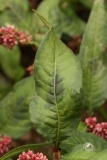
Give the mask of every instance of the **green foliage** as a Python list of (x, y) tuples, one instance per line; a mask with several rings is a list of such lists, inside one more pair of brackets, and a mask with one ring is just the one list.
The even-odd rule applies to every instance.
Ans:
[(84, 132), (87, 130), (87, 126), (86, 126), (85, 122), (80, 121), (80, 123), (79, 123), (77, 131)]
[[(59, 37), (63, 34), (61, 33), (65, 33), (71, 36), (75, 35), (79, 35), (83, 33), (85, 27), (85, 23), (77, 16), (74, 10), (72, 5), (68, 5), (70, 4), (65, 1), (63, 2), (57, 1), (59, 0), (55, 1), (44, 0), (39, 6), (37, 9), (38, 12), (43, 16), (50, 21), (53, 26), (55, 32)], [(38, 29), (41, 30), (43, 33), (47, 31), (45, 29), (44, 31), (44, 26), (40, 21), (39, 23), (41, 27), (41, 28)], [(45, 7), (45, 11), (44, 9)]]
[(88, 142), (89, 142), (93, 145), (95, 150), (102, 150), (107, 148), (107, 142), (103, 139), (99, 137), (98, 136), (91, 133), (81, 132), (76, 132), (78, 133), (74, 133), (71, 135), (72, 136), (63, 141), (62, 142), (60, 146), (60, 148), (61, 148), (67, 151), (68, 153), (71, 149), (72, 148), (78, 145), (83, 145)]
[(8, 81), (1, 73), (0, 76), (0, 101), (9, 91), (10, 90), (11, 90), (12, 83), (11, 85), (10, 81)]
[(89, 0), (83, 1), (85, 0), (79, 0), (83, 5), (90, 9), (92, 6), (94, 1), (93, 0)]
[(85, 150), (83, 147), (83, 145), (78, 145), (72, 150), (71, 151), (71, 152), (64, 156), (63, 156), (62, 160), (72, 160), (70, 159), (75, 160), (97, 160), (95, 159), (100, 160), (106, 160), (107, 156), (107, 149), (101, 150), (102, 151), (90, 150)]
[[(61, 143), (60, 147), (68, 152), (68, 154), (64, 155), (62, 159), (65, 160), (88, 160), (95, 159), (102, 160), (106, 160), (107, 144), (107, 142), (103, 139), (93, 134), (89, 133), (83, 133), (79, 132), (81, 133), (76, 133), (72, 134), (72, 136), (65, 140)], [(87, 145), (89, 144), (90, 146)]]
[[(70, 36), (79, 35), (80, 35), (83, 33), (85, 26), (85, 22), (77, 15), (74, 3), (72, 0), (70, 3), (64, 0), (65, 1), (56, 0), (52, 1), (48, 0), (45, 0), (41, 2), (37, 9), (38, 12), (43, 16), (50, 21), (54, 28), (54, 30), (58, 37), (61, 37), (63, 33), (65, 33)], [(3, 2), (3, 0), (0, 0), (1, 4), (2, 4), (0, 10), (1, 10), (0, 15), (0, 25), (2, 26), (7, 24), (14, 25), (19, 29), (27, 31), (29, 31), (32, 35), (35, 41), (35, 45), (39, 45), (40, 42), (47, 30), (40, 20), (37, 19), (35, 15), (31, 10), (31, 8), (30, 4), (28, 0), (24, 3), (23, 4), (21, 0), (15, 0), (17, 1), (11, 0), (10, 0)]]
[(80, 60), (82, 65), (83, 71), (83, 86), (81, 92), (82, 98), (84, 102), (84, 105), (87, 106), (88, 109), (91, 114), (95, 108), (99, 107), (104, 103), (106, 98), (107, 98), (107, 84), (106, 86), (107, 78), (107, 56), (106, 51), (107, 45), (106, 30), (107, 30), (106, 25), (107, 27), (106, 22), (104, 6), (104, 0), (95, 0), (94, 6), (93, 6), (91, 14), (85, 31), (82, 42), (80, 50)]
[(4, 1), (2, 0), (0, 0), (0, 12), (5, 10), (6, 6), (5, 3), (1, 3)]
[(7, 49), (2, 46), (0, 46), (0, 63), (1, 67), (5, 73), (8, 77), (17, 81), (17, 80), (21, 79), (24, 74), (24, 69), (21, 67), (20, 62), (20, 52), (18, 47), (16, 46), (11, 50)]
[[(29, 1), (27, 0), (23, 3), (22, 4), (22, 0), (10, 0), (6, 1), (0, 0), (1, 3), (0, 4), (3, 3), (3, 7), (1, 7), (6, 9), (3, 10), (2, 8), (2, 12), (0, 12), (0, 26), (12, 25), (16, 27), (20, 30), (23, 30), (25, 33), (28, 32), (32, 35), (33, 38), (35, 38), (35, 34), (34, 33), (38, 27), (36, 20), (35, 22), (33, 16), (33, 11), (31, 11), (31, 7)], [(36, 26), (35, 24), (36, 21)]]
[[(61, 149), (62, 156), (61, 160), (106, 160), (107, 154), (107, 142), (103, 139), (91, 133), (85, 133), (86, 129), (85, 123), (80, 122), (80, 118), (82, 110), (82, 100), (88, 111), (92, 114), (95, 109), (103, 104), (107, 97), (107, 61), (106, 50), (107, 43), (106, 28), (107, 24), (105, 11), (104, 0), (95, 0), (94, 5), (92, 0), (72, 0), (62, 1), (58, 0), (52, 1), (46, 0), (42, 1), (37, 9), (36, 14), (28, 9), (31, 9), (29, 2), (24, 3), (20, 0), (7, 0), (0, 7), (0, 19), (1, 17), (0, 26), (5, 25), (7, 23), (14, 25), (19, 29), (30, 32), (34, 38), (32, 44), (37, 44), (44, 35), (47, 30), (44, 25), (48, 28), (48, 31), (41, 43), (36, 54), (34, 65), (34, 77), (32, 76), (23, 79), (14, 85), (12, 91), (7, 94), (8, 91), (12, 85), (10, 81), (6, 83), (2, 73), (0, 73), (0, 91), (4, 91), (4, 93), (0, 93), (0, 99), (6, 94), (8, 95), (0, 101), (0, 133), (3, 135), (7, 134), (8, 135), (15, 139), (19, 138), (31, 129), (32, 126), (31, 121), (37, 131), (37, 132), (54, 145), (55, 150)], [(16, 47), (11, 51), (0, 47), (0, 65), (2, 70), (10, 80), (17, 81), (23, 77), (24, 71), (20, 64), (20, 52), (18, 47)], [(80, 35), (83, 33), (85, 27), (85, 23), (78, 15), (78, 10), (85, 5), (89, 10), (93, 3), (93, 6), (91, 14), (84, 33), (79, 55), (77, 58), (58, 37), (61, 37), (63, 33), (69, 36)], [(24, 151), (41, 147), (50, 144), (47, 142), (45, 143), (22, 146), (12, 150), (1, 158), (0, 160), (11, 158)], [(37, 36), (41, 36), (35, 41), (34, 41)], [(30, 103), (29, 112), (28, 111), (29, 102)], [(80, 7), (75, 5), (80, 4)], [(1, 3), (4, 0), (0, 0)], [(83, 68), (83, 74), (81, 73)], [(29, 115), (30, 113), (30, 121), (29, 119)], [(82, 81), (82, 76), (83, 78), (83, 84)], [(80, 93), (80, 88), (81, 90), (81, 96)], [(39, 19), (36, 18), (37, 15)], [(80, 66), (79, 59), (81, 63)]]
[(68, 4), (70, 3), (64, 2), (65, 3), (60, 3), (59, 6), (61, 21), (62, 22), (58, 24), (62, 26), (62, 33), (65, 33), (70, 36), (79, 35), (81, 35), (83, 32), (85, 28), (85, 24), (83, 20), (79, 18), (75, 12), (74, 8), (73, 10), (73, 5)]
[[(35, 124), (36, 130), (41, 134), (48, 140), (50, 141), (57, 147), (61, 140), (65, 139), (66, 138), (71, 135), (72, 131), (76, 129), (78, 125), (80, 118), (82, 105), (81, 102), (79, 95), (79, 91), (81, 87), (82, 79), (82, 73), (80, 65), (78, 61), (71, 51), (55, 36), (53, 29), (50, 29), (38, 49), (35, 61), (35, 78), (36, 90), (33, 101), (32, 102), (30, 106), (30, 117), (31, 121)], [(70, 76), (68, 75), (72, 75), (72, 79)]]
[(50, 28), (51, 30), (52, 26), (48, 20), (47, 20), (36, 11), (34, 9), (34, 11), (39, 18), (45, 25), (49, 30)]
[(0, 12), (0, 16), (1, 22), (0, 20), (0, 25), (4, 25), (5, 23), (9, 23), (11, 25), (15, 25), (17, 27), (22, 29), (23, 28), (25, 30), (29, 30), (29, 26), (28, 25), (27, 27), (28, 23), (26, 23), (26, 18), (28, 13), (29, 5), (28, 1), (26, 0), (26, 3), (22, 3), (22, 1), (20, 0), (10, 0), (6, 1), (0, 0), (2, 5), (2, 3), (3, 3), (7, 9), (5, 9), (1, 14)]
[(3, 156), (0, 158), (0, 160), (8, 160), (6, 159), (11, 158), (18, 155), (24, 151), (28, 151), (30, 148), (30, 150), (34, 150), (45, 146), (49, 145), (49, 142), (46, 142), (44, 143), (33, 144), (25, 145), (21, 146), (14, 149), (7, 153)]
[(15, 139), (20, 137), (30, 130), (30, 129), (32, 126), (29, 119), (28, 108), (30, 101), (32, 97), (32, 95), (34, 91), (34, 81), (33, 76), (26, 78), (18, 82), (18, 83), (14, 85), (13, 89), (0, 103), (0, 133), (5, 135), (5, 134), (10, 136)]

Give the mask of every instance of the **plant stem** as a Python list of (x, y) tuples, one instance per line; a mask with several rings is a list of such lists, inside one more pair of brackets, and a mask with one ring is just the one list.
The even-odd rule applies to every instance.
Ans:
[(53, 156), (53, 160), (60, 160), (61, 155), (60, 150), (56, 150), (58, 151), (54, 151)]
[(98, 110), (106, 121), (107, 121), (107, 114), (104, 108), (102, 107), (101, 106)]

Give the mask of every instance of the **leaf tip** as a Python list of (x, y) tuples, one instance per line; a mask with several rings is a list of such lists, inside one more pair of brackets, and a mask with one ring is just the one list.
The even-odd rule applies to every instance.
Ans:
[(52, 29), (52, 26), (48, 20), (46, 19), (35, 10), (33, 8), (32, 11), (34, 11), (38, 17), (40, 19), (41, 19), (42, 22), (46, 25), (48, 29)]

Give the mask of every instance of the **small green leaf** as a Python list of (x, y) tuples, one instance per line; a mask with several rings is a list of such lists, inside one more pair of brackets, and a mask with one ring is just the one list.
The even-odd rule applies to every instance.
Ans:
[(77, 131), (81, 132), (85, 132), (87, 130), (87, 126), (86, 126), (85, 122), (80, 121), (80, 123), (79, 123)]
[(32, 125), (29, 119), (28, 108), (30, 102), (33, 94), (34, 92), (34, 80), (33, 76), (26, 78), (20, 81), (16, 84), (14, 85), (13, 89), (0, 103), (0, 133), (4, 135), (5, 134), (10, 136), (15, 139), (19, 138), (31, 129)]
[[(60, 37), (62, 33), (62, 24), (61, 26), (62, 21), (59, 8), (58, 6), (59, 2), (59, 0), (49, 1), (51, 0), (45, 0), (41, 2), (37, 9), (37, 12), (43, 16), (47, 19), (49, 20), (49, 21), (52, 25), (54, 29), (54, 30), (58, 37)], [(42, 35), (44, 32), (44, 35), (47, 31), (47, 30), (43, 24), (42, 24), (40, 20), (39, 21), (39, 28), (38, 28), (40, 33), (41, 30)], [(45, 11), (44, 9), (45, 7)]]
[(52, 27), (52, 26), (48, 20), (47, 20), (42, 16), (35, 10), (33, 10), (36, 14), (47, 27), (49, 29), (53, 28)]
[(31, 120), (34, 124), (37, 131), (41, 134), (49, 141), (50, 141), (57, 147), (60, 142), (65, 139), (69, 136), (71, 135), (72, 131), (76, 130), (80, 119), (82, 107), (82, 104), (79, 93), (81, 87), (82, 81), (82, 72), (80, 64), (76, 57), (69, 48), (66, 47), (55, 35), (53, 30), (49, 30), (42, 42), (37, 52), (35, 62), (35, 70), (34, 74), (35, 76), (36, 92), (35, 92), (33, 100), (30, 105), (30, 118)]
[(83, 145), (89, 142), (90, 143), (93, 145), (96, 150), (102, 150), (107, 148), (107, 142), (105, 140), (98, 136), (94, 134), (85, 132), (81, 133), (83, 132), (77, 132), (79, 133), (74, 133), (67, 139), (63, 141), (62, 142), (60, 146), (60, 148), (61, 148), (67, 151), (68, 152), (70, 151), (72, 147), (82, 144), (80, 145)]
[[(38, 29), (36, 26), (37, 30), (37, 35), (36, 33), (35, 38), (37, 46), (38, 46), (48, 30), (49, 29), (53, 27), (55, 32), (58, 37), (61, 37), (62, 31), (62, 26), (61, 24), (62, 22), (59, 9), (58, 5), (59, 1), (60, 0), (49, 1), (51, 0), (45, 0), (41, 2), (37, 9), (37, 14), (39, 13), (39, 16), (38, 17), (34, 15), (37, 15), (35, 14), (33, 14), (33, 21), (35, 22), (34, 24), (33, 22), (34, 28), (36, 23), (38, 27)], [(44, 9), (45, 7), (45, 11)], [(48, 20), (50, 21), (47, 21)]]
[(1, 67), (8, 77), (17, 81), (17, 80), (21, 79), (24, 74), (24, 70), (20, 64), (20, 52), (18, 46), (16, 46), (11, 50), (7, 49), (2, 46), (0, 46), (0, 63)]
[(0, 160), (8, 160), (6, 159), (11, 158), (18, 155), (24, 151), (33, 150), (38, 149), (36, 148), (41, 148), (41, 147), (51, 144), (48, 142), (43, 143), (33, 144), (24, 145), (20, 147), (18, 147), (10, 151), (0, 158)]
[(88, 109), (90, 113), (92, 113), (94, 109), (101, 106), (105, 101), (107, 97), (107, 84), (106, 86), (107, 80), (107, 52), (106, 54), (107, 48), (107, 37), (106, 35), (105, 37), (107, 28), (106, 25), (106, 20), (104, 6), (104, 0), (95, 0), (89, 20), (83, 37), (82, 44), (80, 50), (80, 56), (79, 54), (80, 59), (83, 69), (83, 86), (81, 92), (82, 98), (84, 102), (84, 104)]
[(82, 145), (78, 145), (72, 149), (69, 153), (63, 156), (61, 160), (106, 160), (107, 158), (107, 149), (102, 150), (100, 151), (96, 151), (94, 148), (94, 146), (91, 146), (93, 147), (88, 149), (88, 146), (87, 148)]
[[(50, 19), (50, 12), (54, 7), (54, 6), (58, 5), (58, 4), (60, 0), (56, 0), (52, 1), (48, 0), (43, 0), (45, 1), (42, 1), (39, 5), (37, 9), (37, 13), (38, 12), (47, 19)], [(52, 16), (51, 19), (53, 18)], [(45, 7), (45, 11), (44, 9)]]

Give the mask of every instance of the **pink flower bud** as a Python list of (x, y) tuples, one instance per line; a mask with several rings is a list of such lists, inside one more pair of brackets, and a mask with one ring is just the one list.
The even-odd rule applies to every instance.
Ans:
[(31, 76), (34, 72), (34, 64), (30, 65), (30, 66), (26, 68), (26, 72), (27, 70)]
[(103, 138), (107, 141), (107, 122), (97, 123), (97, 118), (95, 117), (88, 117), (90, 118), (86, 118), (85, 122), (87, 126), (87, 129), (88, 131), (93, 133)]
[(93, 131), (94, 128), (96, 124), (97, 120), (97, 118), (95, 117), (88, 117), (90, 118), (86, 118), (85, 122), (87, 126), (88, 130), (89, 131)]
[(105, 139), (106, 141), (107, 139), (107, 122), (102, 122), (100, 125), (99, 123), (95, 125), (95, 127), (93, 131), (93, 133)]
[(19, 43), (22, 44), (27, 44), (32, 40), (32, 36), (28, 34), (26, 34), (22, 31), (18, 31), (18, 29), (13, 26), (8, 26), (10, 27), (1, 27), (0, 30), (0, 44), (7, 48), (12, 49), (15, 45)]

